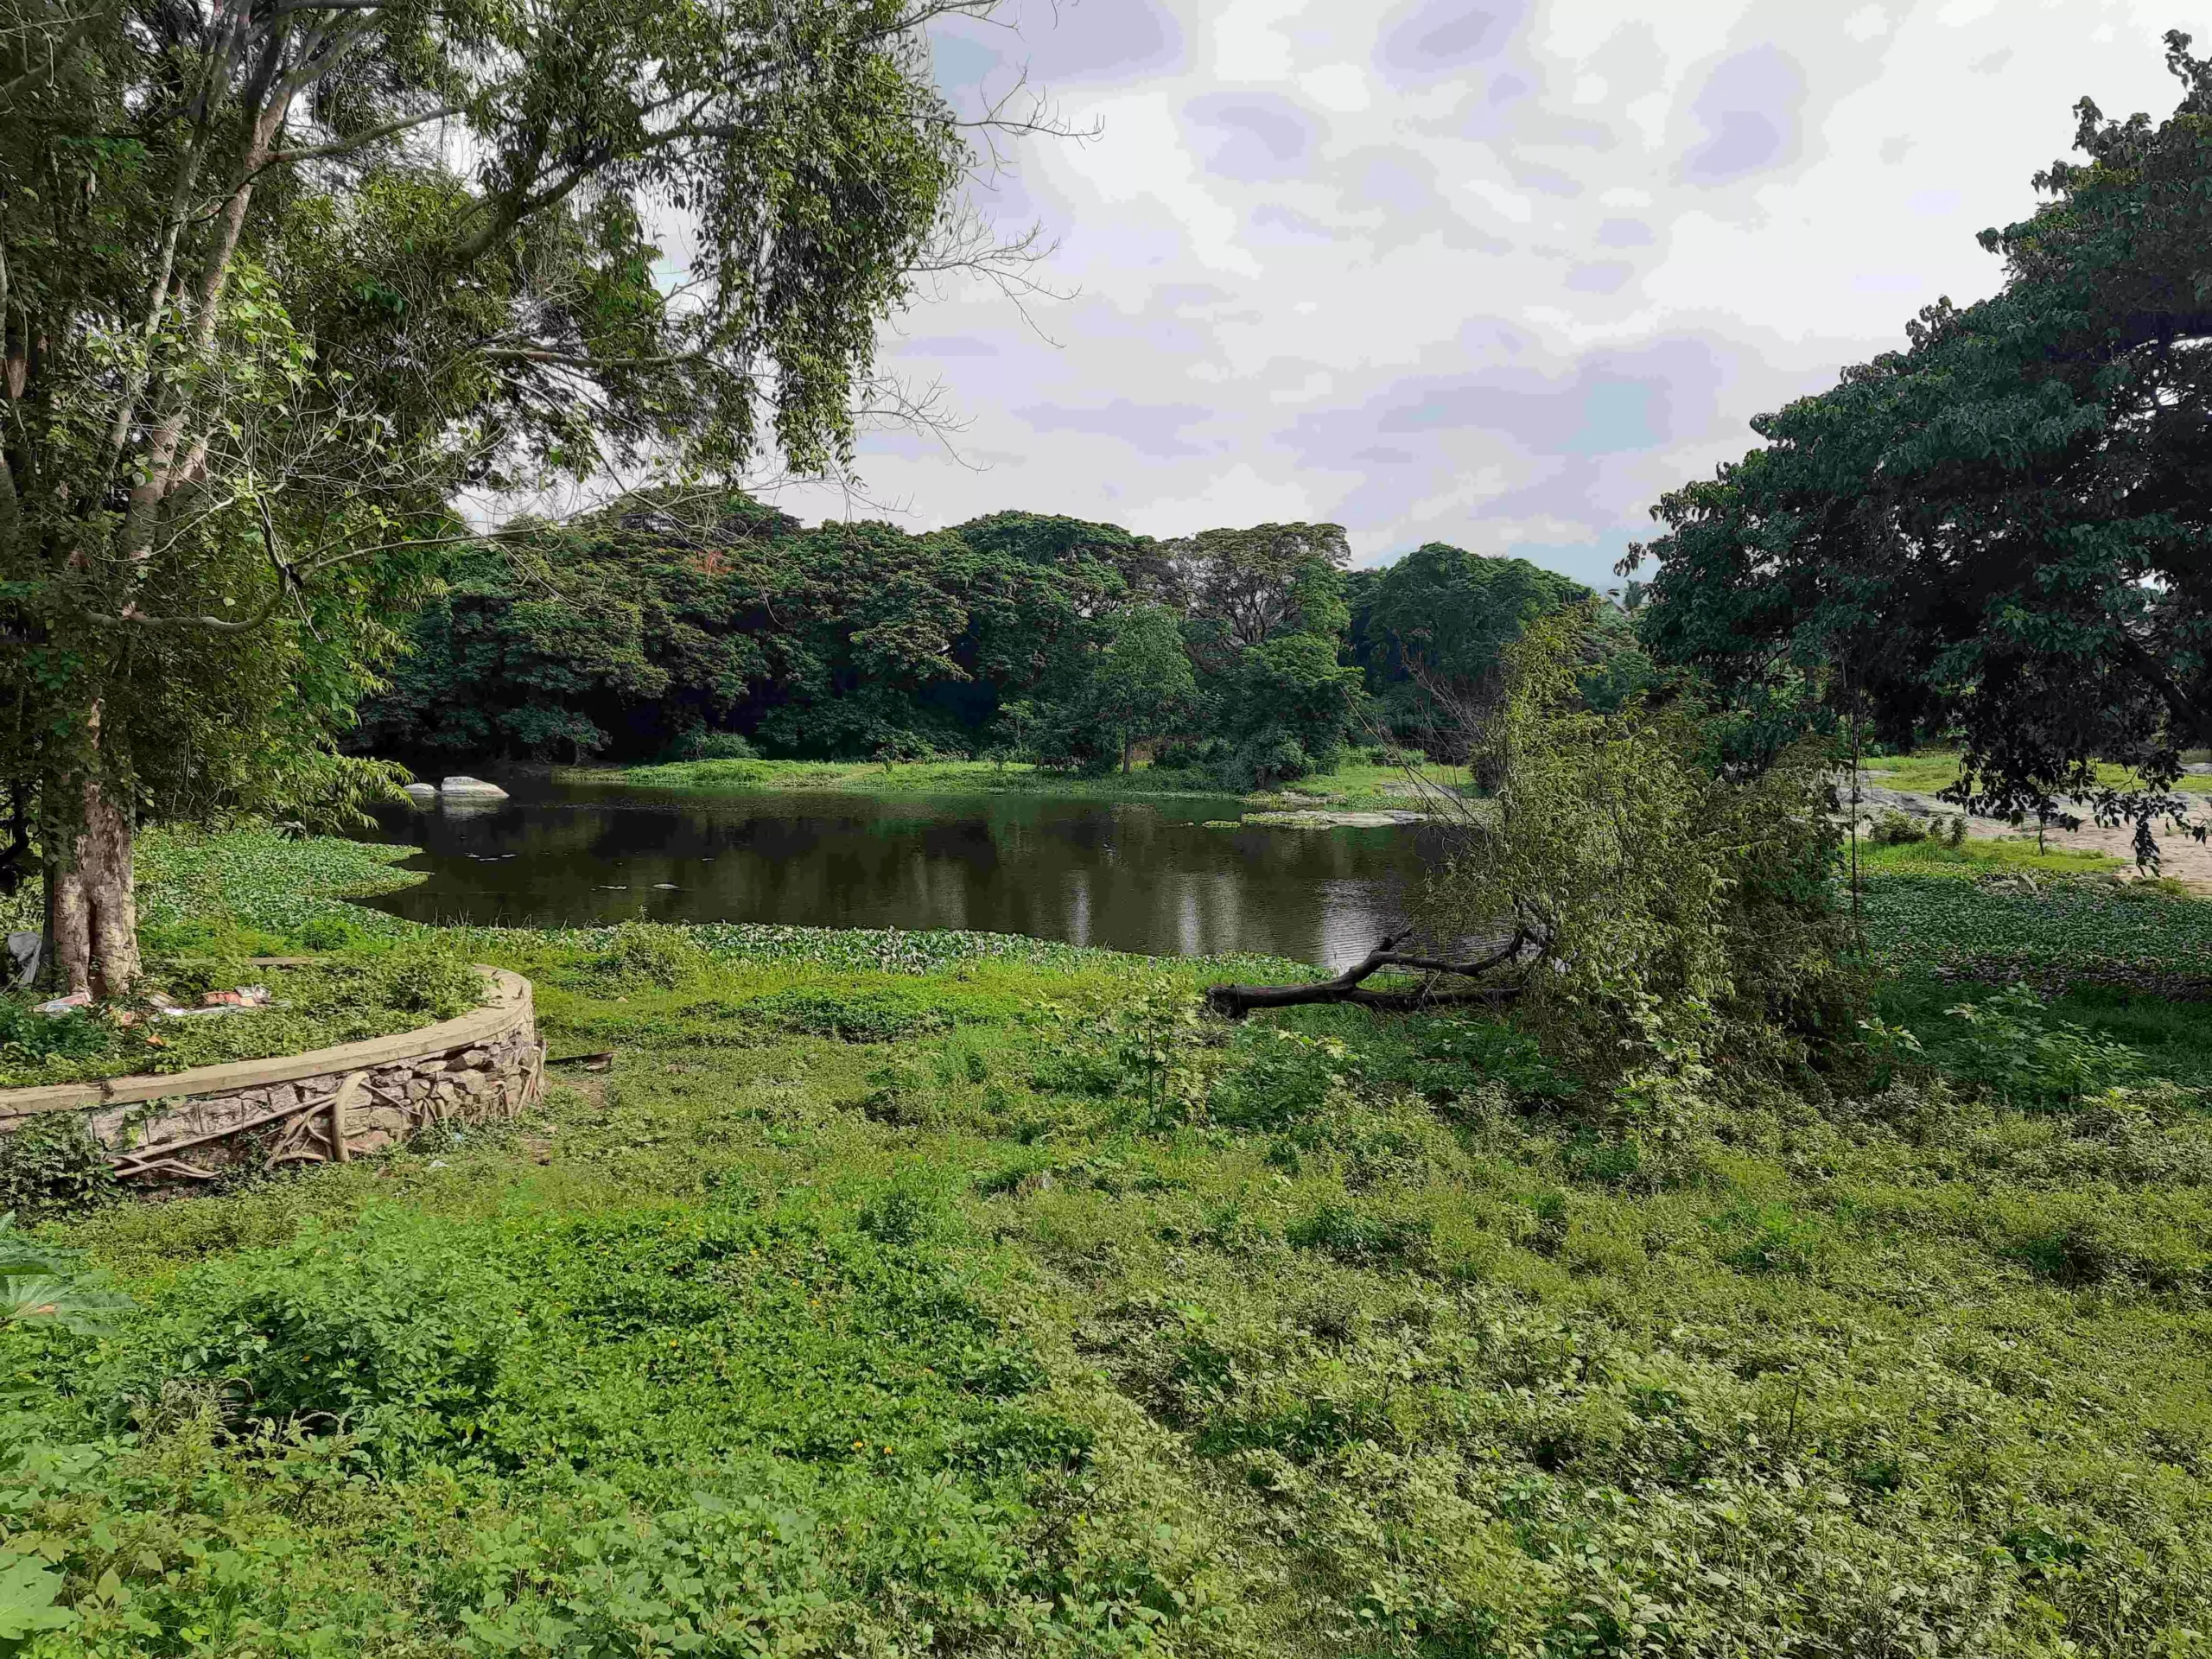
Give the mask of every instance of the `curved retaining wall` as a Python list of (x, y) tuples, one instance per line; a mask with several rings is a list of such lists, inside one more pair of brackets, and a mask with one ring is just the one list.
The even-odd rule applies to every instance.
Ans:
[(190, 1187), (232, 1168), (347, 1160), (394, 1145), (433, 1123), (512, 1118), (537, 1099), (543, 1087), (544, 1050), (536, 1033), (531, 987), (518, 974), (486, 968), (494, 987), (486, 1005), (451, 1020), (399, 1033), (294, 1055), (83, 1084), (0, 1090), (0, 1134), (10, 1133), (35, 1116), (60, 1110), (83, 1114), (119, 1178), (149, 1189)]

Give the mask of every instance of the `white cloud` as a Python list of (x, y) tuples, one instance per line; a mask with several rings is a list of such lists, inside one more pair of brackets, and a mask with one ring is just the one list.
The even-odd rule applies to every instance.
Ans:
[(1888, 32), (1891, 25), (1887, 14), (1879, 4), (1869, 4), (1856, 10), (1845, 19), (1842, 25), (1845, 34), (1854, 41), (1864, 41), (1878, 38)]
[(1324, 65), (1300, 75), (1299, 84), (1308, 98), (1325, 109), (1341, 113), (1353, 113), (1366, 110), (1372, 102), (1372, 92), (1366, 72), (1360, 65), (1349, 63)]
[[(1826, 8), (1793, 0), (1491, 0), (1456, 7), (1446, 0), (1007, 0), (1020, 32), (979, 31), (939, 72), (961, 88), (1002, 86), (1026, 56), (1075, 121), (1103, 120), (1096, 143), (1027, 143), (997, 210), (1058, 240), (1043, 276), (1081, 297), (1036, 308), (1034, 330), (1003, 295), (974, 283), (911, 315), (889, 363), (944, 382), (976, 471), (925, 445), (873, 446), (863, 460), (871, 493), (919, 529), (1013, 505), (1109, 518), (1154, 534), (1298, 517), (1344, 522), (1363, 560), (1440, 538), (1493, 553), (1519, 550), (1590, 581), (1650, 529), (1651, 500), (1754, 444), (1747, 421), (1900, 341), (1905, 319), (1942, 293), (1966, 303), (1993, 290), (2003, 274), (1972, 234), (2033, 210), (2029, 175), (2066, 151), (2083, 93), (2113, 113), (2174, 107), (2158, 42), (2171, 0), (1889, 0)], [(796, 490), (781, 505), (816, 515), (844, 510), (832, 493)]]

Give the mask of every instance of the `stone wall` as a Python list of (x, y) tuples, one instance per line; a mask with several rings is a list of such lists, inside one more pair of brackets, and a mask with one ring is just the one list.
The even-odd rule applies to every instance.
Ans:
[(459, 1018), (410, 1032), (298, 1055), (53, 1088), (0, 1090), (0, 1134), (53, 1110), (79, 1112), (109, 1154), (118, 1178), (147, 1190), (188, 1190), (231, 1169), (348, 1161), (404, 1141), (428, 1126), (512, 1118), (537, 1098), (543, 1087), (543, 1048), (537, 1036), (530, 982), (510, 972), (486, 969), (494, 988), (487, 1005)]

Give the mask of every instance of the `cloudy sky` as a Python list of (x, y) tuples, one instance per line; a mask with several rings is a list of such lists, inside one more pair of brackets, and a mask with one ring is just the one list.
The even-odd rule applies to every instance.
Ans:
[[(2173, 109), (2158, 35), (2184, 20), (2176, 0), (1007, 0), (996, 22), (944, 29), (935, 45), (940, 81), (969, 110), (1027, 82), (1089, 139), (1024, 141), (977, 203), (1008, 232), (1034, 223), (1056, 246), (1034, 275), (1065, 296), (1017, 304), (991, 289), (957, 285), (903, 319), (886, 359), (903, 378), (937, 384), (965, 427), (951, 445), (893, 433), (870, 438), (861, 460), (874, 515), (926, 529), (1010, 506), (1107, 519), (1160, 537), (1271, 520), (1338, 521), (1365, 565), (1433, 539), (1534, 559), (1602, 586), (1658, 493), (1747, 448), (1751, 416), (1833, 382), (1839, 367), (1899, 343), (1906, 318), (1940, 293), (1965, 302), (1993, 292), (2000, 273), (1974, 235), (2031, 209), (2031, 175), (2067, 150), (2080, 96), (2113, 113)], [(808, 518), (848, 511), (824, 493), (781, 498)]]

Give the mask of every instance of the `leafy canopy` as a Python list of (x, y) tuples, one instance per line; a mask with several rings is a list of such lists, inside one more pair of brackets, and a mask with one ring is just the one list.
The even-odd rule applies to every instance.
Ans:
[(0, 473), (0, 776), (66, 818), (85, 779), (136, 810), (179, 816), (280, 804), (338, 779), (327, 744), (394, 645), (392, 612), (431, 575), (421, 546), (456, 532), (450, 503), (622, 467), (727, 474), (770, 448), (800, 470), (835, 466), (850, 454), (858, 404), (895, 402), (872, 378), (876, 329), (925, 271), (989, 256), (956, 211), (970, 149), (931, 74), (925, 25), (988, 0), (347, 0), (257, 7), (207, 0), (75, 7), (54, 0), (0, 0), (0, 317), (5, 317)]
[[(2006, 264), (2003, 290), (1966, 308), (1941, 299), (1909, 327), (1910, 347), (1846, 371), (1839, 386), (1752, 423), (1767, 446), (1664, 498), (1654, 511), (1666, 531), (1626, 562), (1656, 558), (1643, 635), (1657, 655), (1700, 666), (1738, 701), (1797, 715), (1865, 708), (1883, 739), (1900, 745), (1955, 728), (1965, 740), (1960, 792), (1988, 810), (2058, 815), (2061, 797), (2088, 798), (2103, 817), (2133, 817), (2142, 848), (2184, 749), (2212, 737), (2212, 67), (2179, 32), (2167, 35), (2167, 61), (2183, 92), (2171, 118), (2109, 120), (2087, 99), (2077, 106), (2079, 162), (2057, 162), (2034, 181), (2051, 199), (2027, 219), (1980, 238)], [(2101, 786), (2092, 769), (2099, 758), (2139, 766), (2142, 789)]]

